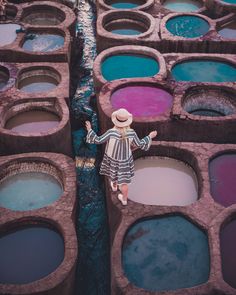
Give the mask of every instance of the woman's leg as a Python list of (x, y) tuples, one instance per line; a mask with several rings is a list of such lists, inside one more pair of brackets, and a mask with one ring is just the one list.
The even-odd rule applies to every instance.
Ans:
[(123, 198), (126, 202), (128, 198), (128, 184), (122, 184), (120, 187), (121, 193), (122, 191)]

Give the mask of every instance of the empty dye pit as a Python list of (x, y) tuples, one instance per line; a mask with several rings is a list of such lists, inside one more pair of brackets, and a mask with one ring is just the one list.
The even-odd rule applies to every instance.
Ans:
[(14, 42), (17, 36), (16, 30), (20, 29), (21, 27), (20, 25), (16, 24), (0, 24), (0, 47), (3, 46), (10, 44)]
[(45, 7), (35, 6), (32, 10), (28, 12), (26, 11), (24, 12), (25, 16), (22, 18), (22, 22), (27, 23), (32, 25), (45, 26), (54, 26), (59, 25), (63, 20), (64, 22), (65, 17), (64, 13), (58, 9), (53, 8), (55, 7), (49, 7), (51, 6)]
[(226, 207), (230, 206), (236, 203), (236, 153), (230, 153), (228, 154), (223, 154), (212, 159), (209, 164), (209, 168), (210, 186), (211, 194), (215, 201), (220, 204)]
[(135, 8), (145, 3), (146, 2), (141, 3), (137, 1), (126, 1), (117, 0), (109, 2), (107, 0), (106, 4), (112, 6), (113, 8), (120, 9), (130, 9)]
[(142, 55), (123, 54), (119, 55), (114, 55), (106, 58), (102, 63), (101, 69), (103, 77), (107, 80), (110, 81), (117, 79), (128, 78), (142, 77), (146, 77), (155, 76), (159, 71), (159, 63), (153, 58), (146, 56)]
[(22, 172), (15, 175), (9, 176), (3, 179), (0, 183), (0, 206), (13, 210), (18, 211), (24, 211), (36, 209), (44, 207), (52, 203), (58, 199), (63, 193), (62, 186), (56, 178), (51, 175), (47, 173), (41, 172)]
[(155, 218), (138, 222), (129, 229), (124, 239), (122, 253), (122, 263), (124, 271), (129, 281), (138, 287), (153, 291), (175, 290), (183, 288), (188, 288), (205, 283), (208, 279), (210, 265), (208, 239), (206, 234), (196, 226), (183, 217), (177, 216), (169, 216), (167, 217)]
[(194, 38), (199, 37), (204, 35), (208, 32), (209, 28), (210, 27), (208, 22), (202, 18), (198, 17), (199, 16), (188, 15), (184, 15), (182, 16), (177, 16), (169, 19), (166, 23), (166, 27), (169, 32), (174, 35), (186, 38)]
[(136, 202), (150, 205), (185, 206), (194, 203), (198, 198), (198, 184), (196, 174), (190, 166), (176, 159), (164, 157), (143, 157), (135, 160), (135, 175), (129, 187), (129, 199)]
[(60, 35), (54, 34), (38, 34), (32, 33), (27, 35), (26, 35), (24, 43), (22, 47), (23, 49), (27, 51), (40, 52), (46, 52), (55, 51), (64, 46), (64, 37)]
[(0, 90), (4, 88), (7, 84), (9, 79), (9, 73), (8, 69), (0, 66)]
[(119, 89), (114, 92), (111, 97), (111, 102), (113, 109), (125, 108), (136, 117), (151, 117), (161, 115), (169, 111), (172, 106), (173, 100), (172, 95), (168, 92), (162, 89), (157, 87), (143, 86), (128, 86)]
[(53, 77), (46, 74), (34, 75), (33, 75), (33, 71), (32, 74), (33, 76), (28, 76), (25, 78), (19, 81), (18, 86), (18, 87), (21, 91), (33, 93), (40, 92), (46, 92), (54, 89), (59, 84), (57, 80)]
[(203, 5), (199, 2), (194, 0), (168, 0), (163, 3), (163, 5), (164, 7), (172, 11), (179, 12), (191, 12), (198, 11), (202, 6)]
[(64, 242), (62, 236), (55, 231), (47, 227), (38, 225), (39, 226), (30, 226), (19, 228), (13, 231), (0, 236), (0, 281), (1, 284), (27, 284), (43, 278), (55, 271), (64, 259)]
[(236, 82), (236, 67), (232, 64), (215, 60), (198, 60), (189, 60), (176, 64), (172, 69), (172, 74), (173, 78), (177, 81), (183, 81), (204, 82)]
[(222, 263), (222, 267), (223, 277), (226, 282), (234, 288), (236, 289), (236, 274), (235, 270), (236, 266), (236, 257), (235, 253), (236, 243), (236, 220), (234, 219), (229, 223), (225, 226), (223, 228), (220, 233), (221, 255)]
[(236, 39), (236, 21), (232, 22), (231, 22), (224, 25), (218, 32), (221, 36), (227, 39)]
[(44, 111), (32, 110), (33, 111), (28, 111), (20, 113), (14, 116), (7, 121), (4, 128), (7, 129), (20, 133), (33, 133), (46, 132), (58, 126), (60, 122), (60, 118), (55, 114), (51, 112)]

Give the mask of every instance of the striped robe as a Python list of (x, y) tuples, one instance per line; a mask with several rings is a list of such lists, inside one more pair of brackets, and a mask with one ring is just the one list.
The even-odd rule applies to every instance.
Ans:
[(136, 133), (133, 129), (128, 129), (124, 138), (118, 131), (115, 127), (106, 131), (103, 135), (99, 136), (91, 129), (88, 133), (86, 139), (87, 143), (97, 144), (101, 144), (106, 142), (106, 146), (104, 156), (101, 165), (100, 170), (100, 174), (108, 176), (111, 181), (119, 184), (126, 184), (131, 182), (131, 179), (134, 175), (134, 163), (132, 154), (131, 149), (131, 145), (142, 149), (143, 150), (147, 151), (151, 144), (151, 139), (149, 135), (140, 140)]

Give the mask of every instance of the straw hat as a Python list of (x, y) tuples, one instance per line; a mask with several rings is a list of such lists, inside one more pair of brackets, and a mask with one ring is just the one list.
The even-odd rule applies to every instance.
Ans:
[(111, 116), (111, 119), (115, 126), (120, 127), (120, 128), (129, 126), (132, 122), (133, 118), (132, 114), (127, 111), (126, 109), (122, 108), (115, 111), (113, 112)]

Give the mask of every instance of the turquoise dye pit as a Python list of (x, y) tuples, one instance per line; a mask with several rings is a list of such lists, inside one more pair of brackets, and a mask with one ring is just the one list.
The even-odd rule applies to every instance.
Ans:
[(28, 172), (24, 173), (20, 173), (16, 175), (10, 176), (3, 180), (0, 184), (0, 206), (13, 210), (18, 211), (24, 211), (36, 209), (44, 207), (52, 203), (58, 199), (62, 195), (63, 191), (61, 184), (52, 176), (50, 174), (39, 172)]
[(110, 31), (114, 34), (125, 35), (138, 35), (142, 33), (141, 31), (133, 29), (118, 29)]
[(192, 0), (168, 0), (164, 2), (163, 6), (167, 9), (172, 10), (170, 11), (183, 12), (191, 12), (199, 10), (202, 6), (200, 2)]
[(153, 291), (176, 290), (182, 288), (188, 288), (202, 284), (208, 280), (210, 267), (210, 262), (208, 240), (206, 234), (193, 224), (184, 218), (179, 216), (171, 216), (169, 217), (157, 218), (138, 222), (128, 230), (124, 240), (122, 252), (122, 262), (124, 271), (129, 281), (138, 287)]
[(208, 32), (209, 28), (210, 27), (208, 22), (202, 18), (196, 16), (188, 15), (183, 15), (185, 16), (180, 16), (174, 17), (168, 20), (166, 24), (166, 27), (168, 31), (172, 34), (176, 36), (179, 36), (187, 38), (194, 38), (199, 37), (204, 35)]
[(139, 5), (138, 3), (126, 1), (120, 1), (118, 2), (114, 2), (111, 4), (110, 4), (113, 8), (120, 9), (130, 9), (138, 7)]
[(57, 50), (63, 46), (64, 44), (64, 37), (59, 35), (51, 34), (30, 34), (26, 36), (25, 41), (22, 48), (25, 50), (30, 51), (37, 52), (35, 51), (42, 52), (48, 52)]
[(103, 77), (107, 80), (110, 81), (117, 79), (127, 78), (144, 77), (148, 77), (156, 75), (159, 71), (159, 66), (158, 62), (154, 59), (150, 57), (142, 55), (122, 54), (124, 55), (114, 55), (107, 58), (102, 62), (101, 69)]
[(236, 0), (222, 0), (222, 2), (225, 2), (231, 4), (236, 4)]
[(64, 258), (64, 242), (62, 236), (54, 230), (38, 225), (40, 226), (29, 226), (20, 228), (16, 230), (0, 236), (0, 280), (0, 284), (27, 284), (43, 278), (53, 272), (62, 262)]
[(172, 74), (173, 78), (177, 81), (183, 81), (204, 82), (236, 82), (236, 67), (233, 65), (228, 63), (215, 60), (202, 60), (190, 60), (179, 63), (172, 68)]

